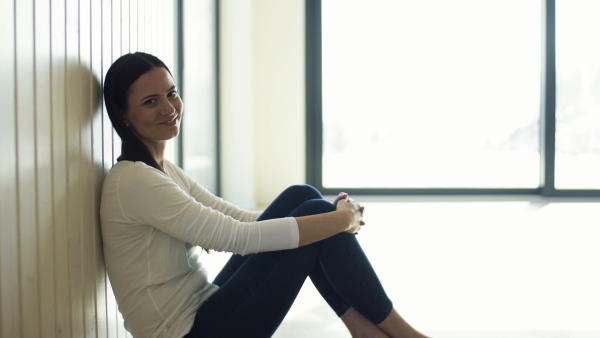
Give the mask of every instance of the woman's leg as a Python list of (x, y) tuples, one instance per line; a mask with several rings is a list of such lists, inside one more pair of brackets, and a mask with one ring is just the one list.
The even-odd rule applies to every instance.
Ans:
[[(361, 336), (365, 333), (369, 336), (381, 336), (382, 332), (373, 323), (383, 321), (381, 325), (385, 324), (386, 328), (393, 327), (397, 330), (397, 321), (389, 318), (396, 318), (397, 313), (391, 310), (391, 304), (385, 295), (366, 257), (355, 240), (355, 236), (341, 233), (339, 237), (351, 238), (355, 241), (344, 250), (346, 240), (327, 241), (336, 243), (327, 245), (334, 248), (333, 251), (345, 252), (346, 258), (344, 255), (318, 254), (326, 257), (320, 264), (314, 264), (310, 275), (317, 288), (334, 310), (340, 316), (354, 337)], [(301, 186), (288, 189), (287, 193), (283, 193), (265, 212), (261, 218), (284, 217), (290, 214), (296, 216), (333, 211), (335, 208), (332, 204), (322, 200), (305, 203), (301, 202), (311, 198), (322, 198), (314, 188), (306, 186)], [(306, 275), (302, 272), (295, 279), (296, 283), (280, 282), (265, 289), (264, 285), (268, 284), (268, 281), (264, 280), (262, 291), (268, 290), (267, 298), (274, 295), (279, 306), (269, 306), (269, 310), (277, 310), (270, 314), (257, 310), (261, 307), (247, 303), (247, 308), (253, 308), (252, 314), (257, 315), (261, 318), (273, 318), (267, 324), (251, 316), (246, 317), (245, 320), (262, 328), (269, 327), (274, 331), (285, 316), (304, 281)], [(264, 256), (268, 254), (260, 254), (243, 257), (235, 255), (228, 264), (230, 268), (225, 268), (215, 281), (216, 285), (223, 285), (222, 289), (235, 284), (228, 282), (243, 265), (246, 269), (239, 271), (239, 275), (246, 275), (258, 269), (250, 267), (256, 264), (245, 264), (249, 257), (258, 256)], [(335, 290), (346, 293), (347, 297), (354, 306), (369, 314), (370, 320), (366, 319), (363, 315), (353, 308)], [(370, 294), (360, 291), (373, 286), (377, 289), (370, 295), (384, 294), (383, 296), (369, 297), (357, 297), (357, 294)], [(259, 268), (265, 263), (274, 268), (270, 273), (278, 275), (277, 268), (282, 266), (265, 260), (258, 264)], [(372, 305), (374, 299), (383, 299), (383, 310), (377, 308), (374, 315)], [(328, 266), (328, 273), (335, 281), (336, 289), (331, 284), (322, 269), (321, 265)], [(353, 287), (344, 286), (349, 281), (360, 281), (358, 293)], [(236, 299), (244, 299), (239, 294), (228, 301), (221, 301), (217, 303), (226, 304), (235, 303)], [(339, 275), (345, 276), (344, 270), (351, 271), (353, 276), (339, 278)], [(277, 291), (277, 286), (285, 285), (287, 292)], [(242, 325), (238, 322), (234, 327), (252, 327), (249, 323)], [(307, 262), (313, 260), (303, 256), (300, 261)], [(299, 266), (287, 261), (283, 266)], [(290, 211), (298, 203), (302, 203), (302, 206)], [(326, 249), (321, 248), (321, 251), (333, 252), (331, 248)], [(349, 264), (338, 264), (334, 262), (340, 260)], [(211, 299), (217, 301), (216, 293)], [(220, 334), (224, 336), (225, 332), (216, 330)], [(364, 278), (366, 274), (375, 278)], [(264, 303), (271, 303), (268, 299), (264, 299)], [(249, 285), (243, 282), (243, 288)], [(258, 279), (266, 274), (261, 273)], [(210, 324), (214, 324), (214, 320), (210, 320)], [(400, 332), (408, 332), (401, 328)], [(257, 294), (256, 288), (252, 293)], [(301, 251), (302, 248), (292, 251)], [(202, 308), (209, 309), (206, 305)], [(229, 317), (235, 322), (234, 317)], [(358, 254), (354, 252), (358, 248)], [(339, 250), (341, 245), (343, 250)], [(232, 287), (228, 289), (237, 289)]]
[[(330, 203), (324, 202), (322, 195), (317, 190), (310, 186), (306, 185), (296, 185), (287, 189), (279, 195), (263, 213), (259, 218), (260, 220), (284, 217), (291, 215), (308, 214), (313, 214), (333, 211), (336, 208)], [(361, 334), (366, 333), (370, 336), (376, 336), (382, 332), (373, 324), (355, 310), (350, 307), (343, 298), (339, 296), (325, 275), (320, 264), (315, 264), (310, 274), (311, 280), (322, 296), (334, 311), (342, 320), (354, 337), (361, 336)], [(252, 255), (248, 256), (233, 255), (223, 268), (214, 281), (215, 285), (223, 286)], [(303, 205), (307, 202), (312, 200), (321, 200), (321, 202), (313, 202)], [(320, 205), (315, 208), (309, 205)]]
[(392, 311), (388, 317), (384, 321), (377, 325), (378, 327), (390, 337), (405, 338), (427, 338), (426, 336), (416, 330), (405, 321), (394, 308)]
[(292, 214), (293, 211), (305, 202), (314, 199), (323, 199), (323, 197), (319, 191), (310, 185), (295, 185), (287, 188), (266, 208), (258, 219), (258, 220), (262, 220), (286, 217)]
[(297, 249), (262, 253), (250, 255), (237, 270), (198, 310), (193, 327), (189, 334), (190, 337), (271, 337), (289, 310), (305, 280), (318, 259), (319, 245), (309, 245)]
[[(311, 269), (315, 266), (317, 250), (308, 247), (300, 249), (244, 256), (233, 255), (213, 282), (221, 289), (205, 303), (197, 313), (195, 324), (189, 335), (191, 337), (211, 337), (209, 330), (213, 330), (215, 336), (229, 337), (227, 336), (270, 336), (284, 318)], [(322, 200), (322, 195), (313, 187), (306, 185), (291, 186), (279, 195), (262, 214), (258, 220), (285, 217), (293, 213), (294, 209), (312, 199)], [(324, 210), (315, 209), (306, 212), (313, 213), (326, 212)], [(284, 271), (290, 267), (294, 267), (294, 271)], [(231, 325), (226, 323), (236, 323)]]
[[(341, 319), (354, 337), (413, 337), (424, 338), (426, 337), (414, 329), (403, 319), (393, 307), (368, 259), (357, 240), (355, 235), (343, 233), (323, 241), (318, 262), (311, 272), (310, 277), (313, 283), (322, 296)], [(334, 211), (336, 206), (326, 201), (311, 200), (298, 207), (292, 212), (292, 216), (306, 215), (317, 209), (320, 213)], [(347, 283), (354, 276), (359, 285), (358, 289), (351, 283)]]
[(364, 337), (375, 338), (387, 338), (388, 336), (384, 331), (374, 324), (361, 314), (354, 308), (349, 308), (340, 318), (345, 325), (347, 327), (353, 338), (360, 338)]
[[(262, 220), (285, 217), (292, 215), (296, 216), (329, 212), (336, 210), (332, 203), (325, 202), (320, 192), (310, 185), (294, 185), (283, 191), (265, 210), (257, 220)], [(326, 301), (338, 316), (342, 316), (350, 307), (337, 293), (332, 287), (322, 271), (320, 264), (316, 264), (310, 274), (311, 280)], [(242, 256), (234, 254), (228, 261), (212, 283), (221, 286), (229, 279), (250, 256)]]
[[(309, 185), (295, 185), (287, 188), (266, 208), (258, 219), (258, 221), (270, 219), (281, 218), (289, 216), (294, 210), (305, 202), (314, 199), (323, 199), (323, 197), (317, 189)], [(212, 283), (220, 286), (224, 284), (250, 256), (244, 256), (233, 254)]]

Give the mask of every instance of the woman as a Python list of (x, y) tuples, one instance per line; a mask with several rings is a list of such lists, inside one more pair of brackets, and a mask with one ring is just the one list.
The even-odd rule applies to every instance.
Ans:
[[(395, 337), (423, 337), (405, 322), (394, 309), (354, 236), (363, 224), (362, 215), (364, 209), (345, 194), (340, 194), (333, 203), (327, 202), (315, 188), (304, 185), (287, 188), (262, 214), (244, 210), (217, 197), (188, 177), (181, 169), (164, 159), (166, 141), (178, 135), (184, 109), (168, 67), (156, 57), (143, 53), (126, 54), (116, 60), (107, 73), (104, 86), (104, 97), (109, 117), (122, 142), (122, 153), (104, 181), (100, 213), (106, 268), (127, 329), (136, 337), (267, 337), (273, 334), (287, 313), (307, 276), (354, 336)], [(207, 249), (230, 252), (234, 254), (212, 283), (194, 253), (197, 246)]]

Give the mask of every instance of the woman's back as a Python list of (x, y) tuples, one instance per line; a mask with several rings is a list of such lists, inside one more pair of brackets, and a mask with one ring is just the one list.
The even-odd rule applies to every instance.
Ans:
[[(143, 210), (147, 213), (152, 213), (152, 205), (148, 205), (144, 199), (137, 194), (135, 180), (145, 179), (149, 185), (156, 179), (164, 179), (161, 172), (140, 162), (121, 161), (115, 165), (107, 176), (104, 183), (101, 206), (101, 221), (105, 263), (120, 310), (124, 317), (126, 328), (136, 336), (146, 337), (153, 333), (163, 321), (183, 332), (169, 332), (177, 335), (186, 333), (193, 324), (194, 316), (200, 304), (219, 288), (207, 281), (206, 271), (200, 265), (195, 254), (196, 250), (193, 246), (168, 235), (154, 227), (135, 221), (135, 210)], [(134, 210), (133, 214), (124, 212), (124, 204), (128, 205), (125, 210)], [(185, 185), (179, 184), (181, 189), (186, 189)]]

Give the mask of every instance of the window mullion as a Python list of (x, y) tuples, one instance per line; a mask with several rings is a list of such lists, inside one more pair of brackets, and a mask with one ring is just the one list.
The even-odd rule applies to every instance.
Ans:
[(542, 66), (542, 90), (540, 111), (541, 115), (540, 122), (540, 153), (541, 159), (540, 163), (541, 167), (540, 184), (543, 195), (555, 195), (556, 191), (554, 182), (555, 174), (555, 153), (556, 107), (556, 78), (555, 55), (555, 0), (543, 0), (543, 22), (542, 33), (543, 44), (542, 57), (543, 61)]

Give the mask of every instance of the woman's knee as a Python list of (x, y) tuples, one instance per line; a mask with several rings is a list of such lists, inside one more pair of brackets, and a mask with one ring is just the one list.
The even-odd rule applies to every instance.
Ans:
[(324, 199), (318, 190), (309, 185), (293, 185), (284, 190), (263, 212), (257, 220), (261, 221), (262, 220), (290, 216), (293, 211), (307, 201), (317, 199)]
[(336, 207), (332, 203), (321, 198), (317, 198), (319, 199), (314, 199), (306, 201), (296, 208), (289, 216), (302, 216), (318, 214), (330, 212), (335, 211)]
[(314, 199), (323, 198), (320, 192), (315, 188), (310, 185), (306, 184), (299, 184), (297, 185), (293, 185), (285, 189), (283, 193), (288, 194), (295, 196), (302, 196), (306, 200)]

